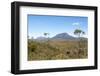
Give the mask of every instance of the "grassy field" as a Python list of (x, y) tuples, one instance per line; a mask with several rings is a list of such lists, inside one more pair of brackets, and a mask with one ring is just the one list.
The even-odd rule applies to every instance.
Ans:
[(79, 44), (79, 41), (72, 41), (58, 40), (52, 40), (41, 42), (40, 40), (40, 42), (33, 40), (28, 40), (28, 61), (37, 60), (50, 60), (65, 59), (78, 59), (87, 58), (88, 56), (87, 52), (88, 54), (87, 45), (87, 40), (83, 41), (82, 40)]

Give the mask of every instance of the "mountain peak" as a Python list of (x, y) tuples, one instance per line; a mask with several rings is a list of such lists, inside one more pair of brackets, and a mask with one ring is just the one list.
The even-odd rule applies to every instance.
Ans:
[(57, 35), (65, 35), (63, 36), (68, 35), (70, 35), (68, 33), (64, 32), (65, 33), (61, 33)]
[(76, 39), (74, 37), (65, 32), (63, 33), (57, 34), (57, 35), (52, 38), (54, 39)]
[(47, 39), (45, 37), (40, 36), (40, 37), (35, 38), (39, 40)]

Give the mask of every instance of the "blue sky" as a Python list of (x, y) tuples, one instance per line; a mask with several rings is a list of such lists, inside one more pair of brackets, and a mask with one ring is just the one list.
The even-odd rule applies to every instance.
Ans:
[(42, 34), (47, 33), (49, 33), (49, 37), (52, 37), (56, 35), (57, 34), (61, 33), (65, 33), (65, 32), (69, 34), (70, 35), (75, 36), (73, 33), (75, 29), (79, 28), (85, 32), (87, 34), (83, 36), (86, 37), (87, 37), (88, 29), (88, 17), (84, 17), (74, 16), (57, 16), (43, 15), (28, 15), (28, 36), (31, 37), (36, 38), (41, 36), (45, 36)]

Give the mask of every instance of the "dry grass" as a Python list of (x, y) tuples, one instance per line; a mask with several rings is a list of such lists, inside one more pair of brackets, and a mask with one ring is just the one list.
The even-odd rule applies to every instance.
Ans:
[(28, 45), (28, 59), (29, 61), (36, 60), (49, 60), (64, 59), (78, 59), (87, 58), (88, 54), (86, 53), (88, 52), (87, 47), (87, 41), (82, 41), (79, 46), (79, 42), (77, 41), (59, 41), (61, 40), (57, 41), (58, 40), (54, 41), (53, 40), (51, 41), (40, 42), (29, 40)]

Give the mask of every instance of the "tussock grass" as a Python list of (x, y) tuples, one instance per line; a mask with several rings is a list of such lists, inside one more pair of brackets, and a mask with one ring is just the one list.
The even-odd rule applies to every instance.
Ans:
[(53, 41), (53, 40), (41, 42), (40, 40), (40, 42), (32, 40), (28, 40), (28, 59), (29, 61), (36, 60), (50, 60), (65, 59), (78, 59), (87, 58), (88, 56), (87, 51), (88, 53), (87, 46), (87, 41), (86, 40), (80, 43), (80, 47), (78, 44), (78, 41), (63, 41), (57, 40)]

